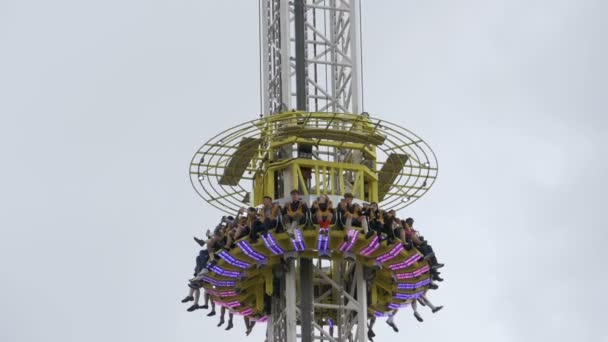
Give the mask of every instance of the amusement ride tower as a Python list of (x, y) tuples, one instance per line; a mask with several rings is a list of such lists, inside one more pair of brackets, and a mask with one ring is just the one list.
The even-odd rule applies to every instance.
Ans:
[[(431, 187), (437, 177), (437, 161), (430, 147), (413, 133), (395, 124), (371, 117), (362, 107), (360, 0), (260, 0), (260, 28), (263, 112), (258, 119), (235, 126), (210, 139), (195, 154), (190, 167), (192, 183), (199, 195), (213, 206), (229, 215), (234, 215), (243, 207), (259, 207), (267, 195), (282, 205), (290, 201), (290, 192), (296, 188), (310, 206), (319, 195), (328, 195), (336, 208), (345, 193), (352, 193), (359, 204), (375, 202), (384, 210), (400, 210), (416, 201)], [(277, 229), (253, 242), (246, 238), (236, 243), (237, 247), (217, 253), (219, 262), (210, 268), (204, 279), (204, 288), (216, 303), (258, 322), (267, 322), (267, 341), (367, 341), (368, 315), (381, 316), (401, 308), (425, 294), (430, 283), (429, 265), (416, 250), (375, 237), (367, 238), (356, 229), (349, 234), (343, 229), (343, 220), (337, 212), (328, 235), (320, 234), (313, 215), (307, 215), (293, 237)]]

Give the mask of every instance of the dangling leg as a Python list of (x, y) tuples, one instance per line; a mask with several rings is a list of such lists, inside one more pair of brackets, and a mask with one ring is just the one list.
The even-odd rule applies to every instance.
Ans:
[(376, 320), (376, 318), (375, 316), (371, 316), (369, 320), (368, 333), (368, 339), (373, 342), (373, 337), (375, 337), (376, 336), (373, 330)]
[(206, 315), (209, 317), (216, 315), (215, 306), (215, 304), (213, 300), (211, 300), (211, 312), (210, 312)]
[(256, 321), (250, 321), (249, 329), (247, 335), (248, 336), (252, 331), (256, 323)]
[(367, 216), (363, 216), (359, 218), (359, 220), (361, 224), (362, 229), (365, 234), (368, 234), (369, 232), (369, 227), (368, 223)]
[(345, 223), (345, 231), (344, 240), (347, 241), (349, 240), (349, 236), (352, 230), (352, 221), (353, 219), (351, 215), (347, 216)]
[(229, 319), (228, 324), (225, 330), (230, 330), (232, 329), (234, 325), (233, 324), (233, 316), (234, 316), (232, 312), (229, 312)]
[(416, 300), (412, 300), (411, 305), (412, 309), (414, 313), (415, 318), (420, 322), (423, 322), (423, 320), (422, 316), (418, 313), (417, 308), (417, 302)]
[(188, 308), (187, 311), (190, 312), (194, 311), (203, 307), (199, 306), (200, 289), (196, 288), (195, 288), (193, 292), (193, 301), (194, 301), (193, 305)]
[(379, 238), (380, 237), (381, 237), (380, 229), (378, 227), (379, 223), (376, 221), (369, 222), (368, 218), (369, 217), (365, 216), (360, 218), (361, 223), (363, 231), (366, 233), (366, 239), (372, 238), (371, 237), (375, 234), (377, 234)]
[(209, 305), (210, 296), (209, 294), (205, 292), (204, 297), (204, 301), (205, 299), (204, 305), (200, 308), (204, 309), (208, 309), (209, 307), (208, 303)]
[(387, 241), (389, 245), (391, 245), (395, 242), (396, 238), (395, 233), (392, 227), (393, 223), (391, 221), (390, 224), (381, 224), (381, 229), (384, 230), (384, 231), (387, 236)]
[(426, 297), (426, 296), (421, 297), (421, 298), (432, 311), (432, 313), (435, 313), (439, 311), (443, 308), (443, 306), (439, 306), (439, 307), (434, 306)]
[(195, 289), (191, 287), (189, 287), (189, 292), (187, 296), (183, 299), (182, 298), (181, 302), (184, 303), (195, 300), (194, 299), (193, 296)]
[(389, 314), (388, 315), (388, 319), (386, 320), (386, 324), (387, 324), (392, 328), (394, 332), (399, 332), (399, 329), (395, 323), (395, 315), (396, 315), (398, 311), (396, 309)]
[(225, 321), (224, 319), (226, 311), (226, 308), (223, 306), (222, 305), (220, 312), (220, 320), (217, 326), (218, 327), (222, 326), (223, 325)]
[(200, 294), (200, 289), (194, 289), (193, 293), (194, 295), (194, 302), (197, 306), (199, 304)]
[(397, 313), (397, 309), (389, 314), (389, 317), (386, 322), (394, 331), (395, 332), (399, 332), (399, 330), (394, 321), (394, 317)]
[(249, 336), (249, 335), (252, 331), (254, 323), (248, 318), (250, 317), (245, 316), (244, 318), (246, 329), (246, 335)]

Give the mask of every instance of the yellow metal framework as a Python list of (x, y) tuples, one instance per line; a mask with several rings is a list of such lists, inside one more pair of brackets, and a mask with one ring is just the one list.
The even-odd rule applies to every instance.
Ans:
[[(192, 183), (199, 195), (213, 206), (231, 215), (244, 205), (257, 205), (261, 203), (263, 196), (282, 197), (290, 188), (277, 192), (277, 177), (290, 175), (292, 188), (299, 189), (305, 195), (342, 195), (346, 192), (350, 192), (363, 201), (380, 203), (382, 208), (399, 210), (414, 202), (430, 189), (437, 176), (438, 167), (435, 155), (429, 146), (420, 138), (409, 130), (389, 122), (364, 115), (337, 113), (291, 111), (243, 123), (220, 133), (201, 146), (192, 159), (190, 170)], [(302, 156), (295, 154), (297, 146), (310, 146), (313, 155)]]

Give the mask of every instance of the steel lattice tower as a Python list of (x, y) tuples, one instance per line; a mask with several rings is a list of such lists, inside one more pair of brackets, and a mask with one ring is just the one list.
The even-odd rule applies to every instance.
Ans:
[[(360, 0), (307, 1), (303, 0), (262, 0), (262, 68), (264, 115), (271, 115), (295, 108), (300, 111), (343, 113), (360, 113), (362, 99), (358, 50), (360, 45), (359, 26)], [(294, 342), (299, 336), (303, 342), (312, 342), (313, 330), (314, 305), (312, 277), (314, 268), (311, 259), (299, 258), (299, 267), (291, 267), (285, 278), (286, 300), (278, 298), (273, 305), (273, 313), (268, 325), (268, 340)], [(334, 305), (326, 304), (325, 309), (337, 310), (338, 335), (346, 338), (356, 324), (356, 341), (366, 341), (367, 307), (365, 300), (354, 300), (367, 297), (366, 285), (361, 264), (355, 270), (356, 277), (355, 288), (349, 293), (342, 279), (337, 282), (331, 281), (339, 295), (341, 303)], [(284, 196), (287, 197), (294, 175), (287, 171), (284, 175)], [(301, 282), (300, 301), (298, 306), (295, 283), (298, 270)], [(329, 340), (334, 338), (316, 323), (314, 328)], [(334, 148), (332, 159), (341, 163), (339, 151)], [(300, 322), (300, 334), (296, 333), (296, 322)], [(345, 305), (346, 296), (350, 297), (350, 306)], [(348, 310), (355, 315), (346, 315)]]
[[(360, 0), (260, 0), (260, 26), (263, 114), (260, 119), (244, 123), (220, 133), (204, 144), (194, 156), (190, 168), (193, 185), (201, 197), (220, 210), (232, 214), (244, 205), (260, 206), (264, 195), (272, 196), (280, 204), (288, 202), (290, 189), (300, 189), (309, 205), (319, 194), (327, 194), (336, 204), (346, 192), (354, 193), (356, 202), (377, 202), (384, 208), (398, 210), (416, 201), (430, 188), (437, 176), (437, 162), (431, 149), (415, 134), (394, 124), (370, 117), (362, 108)], [(241, 241), (237, 250), (222, 255), (222, 260), (208, 278), (206, 288), (216, 301), (238, 314), (249, 315), (261, 321), (267, 321), (267, 338), (269, 342), (309, 342), (315, 339), (333, 341), (366, 341), (368, 314), (381, 314), (398, 308), (411, 299), (424, 294), (428, 270), (418, 254), (376, 241), (367, 241), (360, 235), (349, 236), (344, 243), (344, 232), (334, 230), (326, 242), (330, 253), (321, 253), (322, 238), (315, 230), (303, 228), (294, 240), (278, 232), (256, 244)], [(264, 306), (264, 296), (271, 297), (270, 313)], [(413, 279), (418, 283), (403, 282), (403, 287), (399, 281)]]

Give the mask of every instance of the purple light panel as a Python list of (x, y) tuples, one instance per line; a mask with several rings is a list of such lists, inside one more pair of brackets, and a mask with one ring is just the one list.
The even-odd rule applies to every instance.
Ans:
[(406, 260), (402, 262), (388, 266), (392, 270), (397, 270), (406, 268), (410, 266), (423, 257), (419, 254), (417, 253), (413, 255), (413, 256)]
[(318, 250), (321, 251), (327, 251), (329, 248), (329, 235), (327, 235), (319, 234), (318, 239)]
[(257, 252), (245, 241), (241, 241), (237, 243), (237, 246), (248, 256), (254, 260), (258, 261), (262, 261), (266, 260), (265, 256)]
[(303, 242), (303, 237), (301, 231), (298, 229), (296, 229), (295, 234), (295, 238), (293, 239), (292, 240), (293, 245), (295, 250), (298, 252), (305, 250), (305, 246)]
[(219, 255), (221, 259), (222, 259), (232, 266), (244, 269), (250, 268), (251, 266), (250, 264), (242, 261), (235, 258), (226, 251), (225, 250), (221, 252), (220, 251)]
[(235, 314), (243, 316), (247, 316), (251, 315), (254, 311), (252, 308), (248, 308), (248, 309), (239, 312), (235, 312)]
[(230, 290), (232, 291), (219, 291), (211, 289), (207, 289), (204, 291), (211, 295), (219, 297), (232, 297), (237, 295), (236, 291)]
[(353, 229), (348, 233), (349, 239), (347, 242), (343, 242), (339, 248), (341, 252), (348, 252), (353, 248), (356, 241), (357, 241), (357, 237), (359, 233), (359, 231), (355, 229)]
[(256, 321), (262, 323), (263, 323), (268, 321), (268, 317), (266, 316), (264, 316), (260, 318)]
[(414, 290), (427, 285), (430, 284), (431, 280), (430, 278), (413, 284), (403, 283), (398, 284), (397, 288), (401, 290)]
[(376, 259), (378, 262), (383, 263), (388, 261), (396, 257), (404, 249), (403, 245), (400, 243), (389, 252), (381, 256)]
[(400, 280), (410, 279), (418, 277), (426, 273), (430, 270), (430, 266), (427, 265), (413, 272), (402, 273), (400, 274), (396, 274), (397, 279)]
[(275, 255), (280, 255), (284, 254), (284, 250), (281, 249), (278, 245), (272, 234), (267, 234), (266, 236), (262, 235), (262, 238), (267, 248)]
[(395, 299), (402, 300), (418, 299), (424, 295), (424, 291), (413, 294), (407, 294), (399, 293), (394, 296)]
[(217, 305), (226, 307), (231, 308), (233, 308), (241, 306), (241, 303), (238, 301), (225, 302), (214, 300), (216, 301), (214, 301)]
[(368, 257), (379, 248), (380, 244), (379, 241), (379, 237), (376, 235), (375, 235), (371, 242), (359, 253), (363, 256), (364, 256)]
[(216, 266), (213, 266), (209, 269), (212, 271), (222, 276), (232, 278), (236, 278), (240, 277), (240, 272), (232, 271), (225, 270), (220, 267)]
[(388, 303), (388, 308), (394, 310), (399, 310), (408, 306), (410, 304), (402, 304), (390, 303), (389, 305)]
[(388, 315), (384, 313), (379, 311), (375, 311), (374, 313), (375, 317), (384, 317)]
[(203, 281), (207, 282), (215, 286), (222, 287), (234, 287), (236, 284), (236, 282), (232, 281), (219, 281), (212, 278), (208, 276), (203, 276)]

